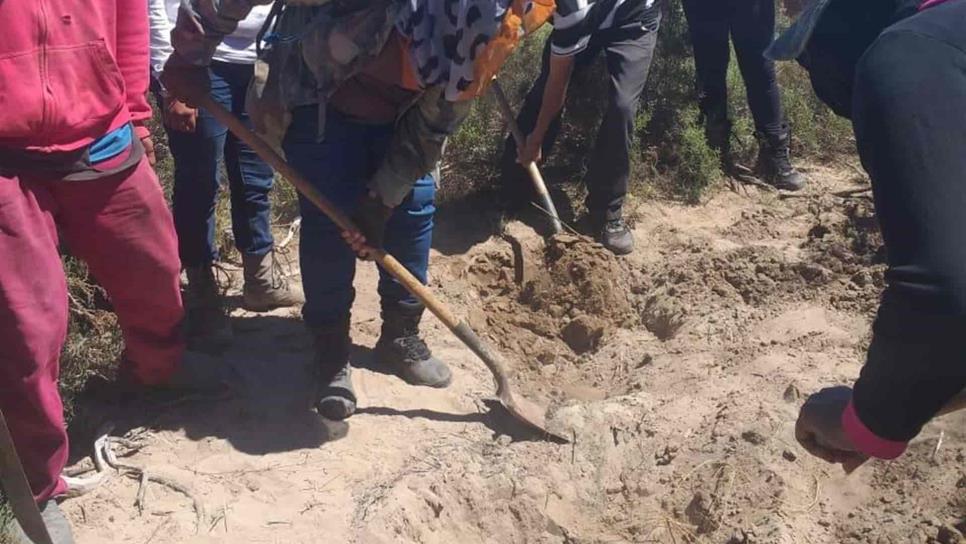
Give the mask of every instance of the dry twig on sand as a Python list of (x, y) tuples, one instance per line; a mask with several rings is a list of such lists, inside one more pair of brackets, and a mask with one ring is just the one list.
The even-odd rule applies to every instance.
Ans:
[(92, 455), (96, 472), (93, 476), (86, 478), (63, 476), (68, 486), (67, 497), (77, 497), (88, 493), (99, 487), (111, 477), (111, 472), (108, 468), (140, 482), (135, 505), (142, 514), (145, 506), (145, 490), (148, 482), (153, 482), (166, 487), (185, 496), (192, 501), (192, 505), (196, 516), (196, 533), (205, 521), (205, 512), (201, 501), (185, 486), (168, 478), (151, 474), (144, 468), (119, 462), (113, 448), (115, 443), (131, 448), (135, 444), (122, 438), (109, 437), (109, 433), (113, 430), (113, 424), (106, 424), (101, 428), (95, 441)]

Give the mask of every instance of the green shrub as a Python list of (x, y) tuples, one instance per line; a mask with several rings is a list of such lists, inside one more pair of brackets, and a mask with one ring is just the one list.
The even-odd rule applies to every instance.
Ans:
[[(636, 141), (632, 163), (632, 192), (652, 194), (656, 190), (666, 196), (694, 202), (722, 176), (714, 152), (705, 145), (696, 109), (697, 99), (692, 53), (686, 21), (679, 1), (666, 4), (655, 57), (637, 120)], [(605, 102), (607, 78), (602, 59), (574, 76), (564, 111), (562, 131), (553, 152), (542, 165), (548, 183), (573, 185), (581, 183)], [(444, 198), (454, 197), (495, 184), (499, 157), (507, 130), (491, 98), (485, 97), (477, 101), (462, 130), (451, 139), (445, 158)], [(777, 69), (786, 116), (793, 130), (792, 159), (825, 159), (852, 150), (851, 129), (847, 121), (837, 118), (815, 97), (806, 73), (794, 63), (780, 63)], [(540, 57), (549, 28), (545, 28), (525, 42), (501, 70), (500, 79), (515, 108), (519, 108), (523, 98), (540, 69)], [(752, 163), (757, 148), (745, 90), (736, 62), (732, 62), (728, 74), (730, 105), (734, 122), (733, 151), (738, 162)]]

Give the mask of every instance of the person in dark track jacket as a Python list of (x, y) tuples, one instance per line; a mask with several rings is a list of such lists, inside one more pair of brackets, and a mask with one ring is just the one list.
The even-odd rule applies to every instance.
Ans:
[(872, 181), (876, 209), (888, 254), (887, 280), (865, 365), (853, 386), (829, 387), (811, 396), (802, 407), (796, 427), (797, 438), (808, 451), (830, 462), (854, 465), (869, 457), (891, 459), (902, 455), (908, 443), (966, 384), (966, 246), (963, 242), (962, 216), (966, 203), (966, 0), (903, 0), (879, 1), (813, 0), (795, 25), (772, 45), (767, 54), (776, 59), (797, 59), (808, 70), (817, 95), (839, 114), (852, 119), (859, 156)]

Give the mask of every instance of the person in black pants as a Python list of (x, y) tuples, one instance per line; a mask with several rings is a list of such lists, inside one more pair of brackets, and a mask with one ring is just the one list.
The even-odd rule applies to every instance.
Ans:
[(554, 28), (544, 50), (541, 73), (528, 94), (517, 120), (522, 132), (528, 135), (525, 145), (518, 150), (511, 137), (507, 139), (502, 161), (503, 181), (506, 192), (515, 196), (529, 189), (530, 185), (519, 165), (538, 160), (550, 151), (559, 130), (561, 113), (572, 72), (590, 65), (602, 50), (605, 54), (610, 80), (607, 110), (601, 123), (586, 177), (588, 189), (587, 207), (599, 241), (615, 254), (627, 254), (633, 250), (633, 237), (622, 217), (622, 207), (627, 190), (630, 167), (630, 148), (637, 108), (652, 61), (660, 20), (660, 7), (655, 0), (558, 0), (554, 18)]
[(780, 189), (793, 191), (802, 189), (806, 179), (791, 165), (789, 151), (790, 131), (783, 114), (773, 61), (766, 58), (763, 53), (774, 37), (776, 16), (774, 0), (682, 0), (693, 46), (702, 115), (709, 145), (721, 153), (723, 164), (730, 170), (730, 140), (732, 124), (728, 115), (727, 74), (730, 59), (729, 36), (734, 45), (740, 70), (745, 83), (749, 105), (754, 120), (759, 147), (759, 154), (754, 173), (765, 181)]
[(811, 396), (801, 409), (795, 434), (806, 450), (828, 461), (854, 466), (871, 457), (890, 459), (898, 456), (942, 406), (966, 387), (966, 232), (963, 228), (963, 211), (966, 207), (966, 54), (966, 0), (861, 0), (814, 0), (798, 22), (772, 46), (768, 54), (779, 59), (797, 58), (808, 70), (816, 93), (839, 114), (852, 119), (859, 155), (872, 181), (876, 210), (888, 255), (887, 287), (883, 295), (865, 365), (853, 387), (829, 387)]

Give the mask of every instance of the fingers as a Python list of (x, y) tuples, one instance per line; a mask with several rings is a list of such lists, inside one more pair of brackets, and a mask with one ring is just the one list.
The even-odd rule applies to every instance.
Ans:
[(371, 260), (373, 256), (373, 251), (371, 247), (367, 245), (366, 238), (360, 232), (344, 230), (341, 234), (344, 240), (357, 255), (360, 259), (367, 260)]
[(152, 138), (149, 135), (148, 137), (142, 138), (141, 141), (144, 151), (146, 157), (150, 166), (156, 166), (156, 156), (155, 149)]

